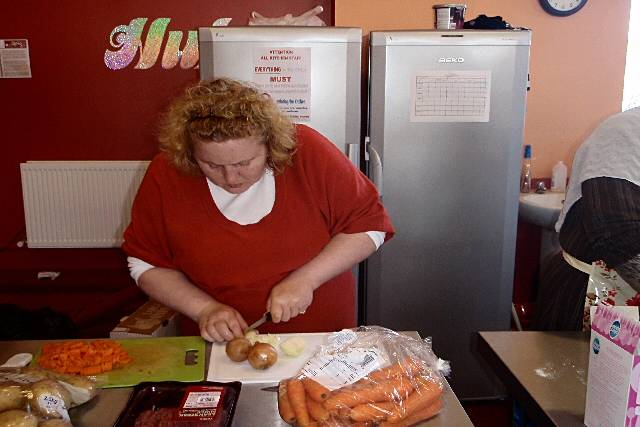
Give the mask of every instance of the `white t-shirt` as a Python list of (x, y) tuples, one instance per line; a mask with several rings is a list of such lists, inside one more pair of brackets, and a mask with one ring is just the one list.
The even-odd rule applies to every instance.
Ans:
[[(270, 213), (275, 203), (275, 179), (272, 171), (268, 168), (262, 177), (247, 190), (239, 194), (230, 193), (218, 186), (207, 178), (207, 182), (213, 201), (222, 214), (228, 219), (241, 225), (255, 224)], [(127, 260), (131, 275), (137, 283), (140, 276), (154, 266), (136, 257), (128, 257)], [(379, 231), (368, 231), (367, 234), (372, 240), (376, 246), (376, 250), (381, 246), (387, 233)]]
[(566, 216), (571, 207), (582, 197), (581, 188), (582, 183), (592, 178), (605, 177), (624, 179), (640, 186), (640, 106), (612, 116), (599, 125), (596, 129), (580, 147), (576, 153), (574, 158), (571, 175), (563, 207), (555, 228), (559, 232)]

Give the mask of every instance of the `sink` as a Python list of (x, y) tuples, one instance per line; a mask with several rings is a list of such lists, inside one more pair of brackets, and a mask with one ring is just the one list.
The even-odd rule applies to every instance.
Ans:
[(555, 224), (559, 216), (565, 197), (565, 193), (551, 192), (547, 192), (542, 194), (532, 193), (528, 193), (520, 194), (519, 205), (519, 217), (526, 222), (539, 226), (545, 229), (554, 230)]

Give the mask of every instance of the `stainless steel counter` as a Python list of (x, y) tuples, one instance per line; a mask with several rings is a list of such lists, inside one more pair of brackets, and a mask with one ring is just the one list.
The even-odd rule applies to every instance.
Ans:
[[(233, 427), (280, 426), (288, 426), (280, 418), (278, 414), (276, 393), (260, 389), (276, 384), (243, 384), (233, 422)], [(70, 411), (71, 420), (75, 427), (112, 427), (121, 412), (124, 408), (133, 388), (111, 388), (101, 390), (99, 395), (91, 401)], [(419, 425), (431, 427), (438, 427), (453, 426), (460, 427), (473, 426), (458, 399), (447, 384), (444, 396), (445, 403), (442, 412), (436, 417)], [(34, 353), (47, 341), (12, 341), (4, 342), (0, 341), (0, 364), (12, 355), (21, 352), (29, 352)], [(210, 348), (208, 344), (207, 349), (207, 367)], [(417, 336), (417, 332), (411, 332), (407, 335)]]
[(538, 425), (575, 426), (583, 426), (589, 352), (589, 334), (581, 332), (479, 332), (478, 350), (505, 385), (510, 395), (522, 405), (527, 413)]

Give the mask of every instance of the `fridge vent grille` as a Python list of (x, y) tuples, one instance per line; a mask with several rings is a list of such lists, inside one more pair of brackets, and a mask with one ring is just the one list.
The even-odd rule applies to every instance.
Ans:
[(30, 161), (20, 165), (28, 247), (36, 248), (67, 248), (116, 247), (122, 244), (124, 231), (130, 221), (131, 206), (149, 162), (145, 161)]

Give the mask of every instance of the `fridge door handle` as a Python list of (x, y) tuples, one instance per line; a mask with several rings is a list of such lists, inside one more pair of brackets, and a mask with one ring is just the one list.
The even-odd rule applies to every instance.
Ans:
[(360, 144), (356, 143), (349, 143), (351, 144), (347, 144), (347, 156), (356, 167), (356, 168), (360, 169)]
[(367, 146), (369, 154), (369, 165), (370, 177), (373, 183), (376, 186), (381, 198), (383, 194), (383, 170), (381, 158), (379, 154), (372, 146), (368, 144)]

